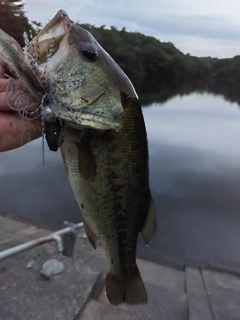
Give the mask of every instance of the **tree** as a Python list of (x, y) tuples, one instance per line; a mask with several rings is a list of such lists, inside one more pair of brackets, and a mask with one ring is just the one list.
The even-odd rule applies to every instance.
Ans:
[(27, 17), (25, 16), (24, 5), (21, 0), (0, 0), (0, 28), (4, 30), (5, 32), (11, 36), (22, 46), (24, 46), (23, 34), (25, 31), (28, 32), (33, 31), (32, 27), (29, 23)]

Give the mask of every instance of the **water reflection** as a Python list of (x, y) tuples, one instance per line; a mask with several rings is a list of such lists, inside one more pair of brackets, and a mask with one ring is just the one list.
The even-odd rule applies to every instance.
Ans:
[[(205, 93), (193, 93), (187, 96), (177, 96), (163, 104), (154, 103), (143, 108), (149, 139), (151, 186), (158, 216), (158, 233), (150, 246), (146, 248), (140, 238), (139, 245), (139, 256), (157, 262), (179, 267), (186, 265), (202, 265), (211, 264), (215, 266), (223, 266), (229, 269), (237, 268), (240, 263), (240, 216), (239, 212), (240, 204), (239, 196), (240, 178), (240, 150), (239, 146), (240, 126), (240, 114), (238, 104), (227, 102), (221, 97)], [(62, 220), (76, 222), (80, 221), (80, 214), (64, 172), (59, 153), (50, 152), (46, 150), (46, 165), (42, 165), (41, 154), (41, 139), (19, 149), (0, 154), (0, 212), (34, 221), (46, 226), (56, 228), (62, 227)]]
[(148, 82), (144, 84), (141, 88), (137, 88), (137, 92), (139, 92), (140, 98), (143, 105), (150, 105), (153, 101), (163, 103), (173, 98), (180, 96), (188, 95), (192, 93), (197, 92), (202, 94), (207, 93), (220, 96), (226, 100), (232, 102), (237, 102), (240, 106), (240, 83), (236, 82), (220, 80), (216, 80), (209, 78), (204, 81), (190, 81), (186, 79), (178, 78), (174, 80), (167, 79), (160, 83), (153, 82), (152, 79), (148, 79)]
[[(207, 94), (195, 94), (183, 98), (177, 97), (162, 105), (153, 104), (144, 110), (149, 139), (151, 186), (158, 213), (158, 234), (153, 243), (148, 249), (152, 260), (180, 267), (186, 264), (191, 265), (210, 265), (232, 269), (238, 269), (240, 261), (240, 215), (239, 211), (240, 203), (239, 195), (240, 185), (240, 149), (239, 145), (240, 127), (240, 117), (239, 108), (236, 103), (231, 104), (218, 97)], [(142, 246), (141, 256), (147, 255), (147, 250)]]
[(29, 220), (34, 222), (42, 226), (56, 229), (63, 227), (63, 221), (68, 220), (75, 222), (80, 222), (80, 212), (74, 198), (70, 187), (66, 178), (62, 163), (60, 153), (51, 152), (45, 148), (45, 162), (44, 166), (42, 162), (41, 143), (41, 138), (18, 149), (3, 153), (0, 153), (0, 214), (5, 214), (11, 216)]

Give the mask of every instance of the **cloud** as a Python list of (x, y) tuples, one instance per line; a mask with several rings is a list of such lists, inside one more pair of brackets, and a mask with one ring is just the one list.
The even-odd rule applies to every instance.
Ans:
[(239, 40), (239, 24), (233, 22), (227, 19), (222, 17), (208, 16), (194, 16), (164, 15), (154, 20), (152, 20), (149, 24), (154, 30), (158, 30), (158, 34), (174, 35), (195, 36), (203, 38), (235, 40)]
[[(222, 57), (233, 56), (239, 53), (239, 44), (240, 46), (239, 34), (240, 24), (238, 14), (240, 10), (240, 2), (236, 0), (231, 1), (231, 6), (227, 0), (203, 0), (197, 7), (195, 2), (188, 0), (179, 1), (175, 0), (152, 0), (150, 6), (148, 2), (141, 0), (123, 0), (119, 2), (110, 3), (106, 0), (92, 0), (79, 2), (78, 0), (67, 1), (45, 0), (25, 0), (25, 9), (29, 19), (39, 21), (44, 24), (50, 20), (60, 8), (66, 10), (72, 20), (76, 22), (93, 24), (96, 26), (106, 25), (107, 27), (114, 26), (120, 29), (124, 27), (129, 31), (134, 31), (143, 33), (157, 38), (162, 41), (173, 42), (179, 49), (194, 55), (215, 56)], [(48, 8), (44, 11), (40, 8)]]
[[(154, 0), (150, 7), (146, 2), (133, 0), (131, 2), (124, 0), (119, 3), (110, 4), (106, 0), (99, 1), (97, 6), (95, 0), (89, 0), (88, 2), (68, 1), (57, 1), (37, 0), (33, 1), (29, 0), (25, 0), (26, 5), (25, 8), (30, 19), (41, 21), (45, 22), (53, 17), (57, 11), (61, 8), (67, 11), (71, 19), (75, 21), (94, 24), (99, 26), (104, 24), (108, 26), (115, 26), (120, 28), (125, 27), (133, 31), (139, 31), (143, 32), (150, 30), (156, 34), (194, 36), (218, 39), (239, 39), (239, 24), (238, 19), (233, 19), (233, 17), (226, 16), (222, 7), (221, 14), (216, 15), (211, 9), (207, 11), (202, 9), (202, 14), (197, 13), (191, 6), (187, 5), (187, 1), (183, 1), (181, 7), (175, 0), (170, 0), (168, 4), (166, 3), (159, 4), (159, 1)], [(38, 8), (48, 6), (48, 11), (43, 12)], [(208, 8), (210, 3), (215, 3), (215, 0), (208, 0)], [(204, 9), (204, 1), (201, 5)]]

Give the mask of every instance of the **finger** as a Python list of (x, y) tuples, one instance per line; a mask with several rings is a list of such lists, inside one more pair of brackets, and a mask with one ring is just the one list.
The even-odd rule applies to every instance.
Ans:
[(5, 62), (4, 61), (0, 59), (0, 78), (6, 78), (6, 72), (5, 67), (7, 66)]
[(5, 72), (6, 74), (5, 70), (1, 64), (0, 67), (0, 78), (5, 78)]
[(34, 120), (34, 121), (22, 119), (20, 116), (14, 113), (6, 112), (0, 113), (0, 152), (5, 151), (20, 147), (26, 143), (30, 140), (34, 140), (42, 135), (42, 129), (41, 120)]
[(18, 91), (6, 92), (1, 92), (1, 89), (5, 89), (4, 88), (7, 84), (5, 83), (9, 80), (6, 80), (6, 82), (2, 82), (0, 79), (0, 111), (10, 111), (14, 110), (18, 112), (24, 111), (22, 112), (29, 114), (33, 113), (33, 116), (37, 116), (39, 113), (39, 107), (37, 103), (31, 99), (27, 93), (22, 91)]
[(22, 90), (20, 82), (11, 78), (8, 79), (7, 88), (7, 100), (9, 105), (14, 109), (19, 111), (20, 110), (24, 110), (28, 112), (34, 111), (38, 106), (35, 99), (27, 92)]
[[(2, 92), (6, 91), (8, 82), (8, 79), (5, 79), (1, 78), (1, 75), (0, 78), (0, 92)], [(0, 64), (0, 68), (1, 70), (1, 66)]]
[(0, 111), (10, 111), (12, 110), (9, 106), (7, 102), (6, 96), (6, 92), (0, 92)]

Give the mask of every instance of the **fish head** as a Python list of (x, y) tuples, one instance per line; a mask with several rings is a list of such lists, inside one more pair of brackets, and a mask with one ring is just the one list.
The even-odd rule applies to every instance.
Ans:
[(126, 75), (110, 56), (89, 32), (71, 21), (65, 11), (60, 10), (56, 15), (38, 34), (29, 44), (25, 49), (25, 60), (35, 69), (35, 73), (40, 82), (44, 85), (47, 96), (46, 100), (48, 113), (49, 115), (49, 110), (57, 117), (61, 119), (70, 126), (78, 128), (90, 128), (104, 130), (108, 130), (112, 129), (117, 131), (121, 129), (124, 111), (121, 99), (121, 93), (125, 93), (127, 96), (136, 97), (136, 93), (131, 82)]

